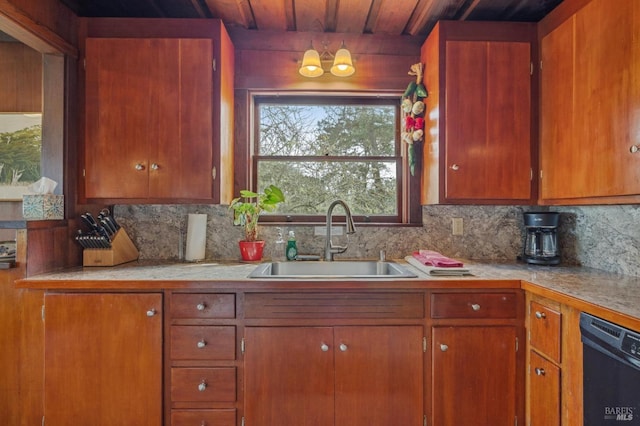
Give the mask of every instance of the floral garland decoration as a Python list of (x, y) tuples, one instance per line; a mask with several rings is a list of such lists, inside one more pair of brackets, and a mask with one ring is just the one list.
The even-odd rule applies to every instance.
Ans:
[(423, 142), (424, 136), (425, 121), (424, 116), (426, 108), (424, 101), (429, 95), (423, 83), (423, 63), (418, 63), (412, 65), (408, 74), (416, 77), (415, 81), (410, 82), (402, 96), (401, 108), (403, 116), (402, 119), (402, 133), (401, 137), (403, 142), (408, 144), (408, 157), (411, 175), (414, 176), (416, 162), (416, 158), (414, 145)]

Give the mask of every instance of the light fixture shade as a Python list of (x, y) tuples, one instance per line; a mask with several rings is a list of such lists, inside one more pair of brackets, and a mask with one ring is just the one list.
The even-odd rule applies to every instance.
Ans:
[(333, 65), (330, 70), (333, 75), (341, 77), (346, 77), (352, 75), (355, 71), (352, 61), (350, 52), (346, 48), (343, 41), (341, 48), (336, 52), (334, 60)]
[(319, 54), (316, 50), (311, 47), (304, 54), (302, 64), (299, 70), (300, 74), (306, 77), (317, 77), (323, 75), (324, 71), (322, 67)]

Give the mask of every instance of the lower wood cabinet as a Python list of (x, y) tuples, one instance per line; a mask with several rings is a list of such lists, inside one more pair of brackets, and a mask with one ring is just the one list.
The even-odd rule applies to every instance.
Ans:
[(560, 367), (540, 355), (535, 350), (530, 350), (529, 377), (529, 401), (530, 405), (529, 426), (558, 426), (561, 424), (560, 419), (560, 403), (561, 399), (560, 390)]
[(96, 426), (130, 425), (145, 426), (157, 426), (162, 424), (162, 352), (162, 294), (148, 293), (143, 294), (133, 293), (46, 293), (45, 298), (45, 349), (44, 424), (51, 426), (89, 424)]
[(383, 426), (396, 425), (422, 425), (424, 416), (423, 379), (424, 352), (423, 347), (423, 326), (266, 327), (246, 327), (245, 334), (244, 373), (245, 377), (245, 424), (249, 426), (313, 425)]
[(524, 346), (520, 350), (520, 342), (524, 343), (523, 335), (524, 299), (522, 292), (511, 290), (484, 291), (457, 290), (437, 291), (431, 293), (430, 315), (431, 319), (431, 404), (432, 418), (429, 424), (437, 426), (510, 426), (524, 420), (524, 369), (525, 353)]

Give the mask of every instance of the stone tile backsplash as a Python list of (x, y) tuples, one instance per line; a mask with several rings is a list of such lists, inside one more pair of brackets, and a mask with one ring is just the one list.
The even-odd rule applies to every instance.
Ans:
[[(640, 221), (640, 208), (636, 205), (617, 206), (543, 207), (519, 206), (472, 206), (431, 205), (423, 207), (423, 227), (384, 227), (360, 225), (355, 234), (348, 236), (349, 250), (335, 258), (378, 258), (380, 250), (385, 250), (388, 258), (401, 258), (420, 248), (436, 250), (448, 256), (467, 259), (504, 261), (515, 260), (521, 254), (524, 235), (522, 212), (550, 210), (561, 212), (559, 231), (559, 243), (563, 265), (581, 265), (640, 277), (640, 229), (637, 225)], [(142, 259), (182, 260), (184, 251), (188, 213), (204, 213), (208, 215), (206, 258), (213, 260), (239, 260), (237, 241), (243, 238), (243, 229), (232, 225), (232, 214), (225, 205), (117, 205), (114, 210), (115, 216), (126, 229), (138, 248)], [(323, 254), (325, 236), (314, 236), (314, 226), (284, 225), (282, 229), (285, 240), (289, 229), (294, 229), (300, 254)], [(267, 241), (264, 258), (272, 257), (277, 225), (260, 225), (260, 236)], [(452, 236), (452, 218), (463, 218), (463, 236)], [(344, 245), (348, 238), (343, 235), (334, 237), (334, 244)]]

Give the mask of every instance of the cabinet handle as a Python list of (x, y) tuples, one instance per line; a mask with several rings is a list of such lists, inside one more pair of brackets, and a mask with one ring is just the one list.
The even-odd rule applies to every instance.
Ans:
[(473, 311), (479, 311), (481, 307), (479, 304), (472, 304), (471, 307)]
[(156, 311), (155, 309), (148, 309), (150, 310), (146, 311), (146, 315), (149, 317), (151, 317), (155, 316), (157, 312)]
[(322, 343), (320, 347), (323, 352), (327, 352), (329, 350), (329, 346), (327, 344), (323, 343)]
[(206, 390), (207, 386), (207, 384), (204, 378), (198, 386), (198, 391), (203, 392)]
[(539, 376), (544, 376), (546, 373), (544, 369), (542, 368), (535, 368), (535, 374)]
[(205, 340), (203, 339), (201, 339), (201, 340), (197, 342), (197, 348), (201, 349), (206, 347), (207, 344)]
[(536, 311), (535, 313), (535, 317), (538, 319), (546, 319), (546, 314), (544, 312)]
[(199, 311), (204, 311), (206, 307), (206, 305), (203, 301), (202, 303), (197, 304), (196, 309)]
[(448, 349), (448, 345), (444, 344), (440, 344), (440, 349), (442, 352), (446, 352)]
[(640, 151), (640, 145), (632, 145), (630, 148), (630, 152), (633, 153), (638, 153), (636, 152)]
[(159, 169), (159, 165), (156, 163), (152, 163), (151, 165), (151, 169), (154, 170), (154, 171)]
[(454, 171), (458, 171), (460, 167), (458, 166), (460, 165), (454, 164), (450, 166), (450, 169)]
[(343, 343), (339, 345), (339, 349), (343, 352), (346, 352), (348, 350), (348, 346), (345, 344)]
[(141, 163), (137, 163), (135, 166), (135, 170), (140, 171), (144, 170), (145, 168), (145, 166)]

